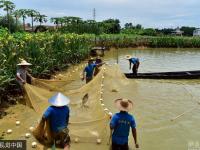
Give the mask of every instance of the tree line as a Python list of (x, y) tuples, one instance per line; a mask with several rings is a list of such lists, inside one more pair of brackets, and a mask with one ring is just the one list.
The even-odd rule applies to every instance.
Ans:
[[(154, 36), (171, 35), (172, 33), (175, 29), (169, 28), (160, 29), (148, 28), (143, 28), (142, 25), (138, 24), (137, 25), (133, 25), (133, 23), (125, 23), (124, 27), (122, 28), (120, 24), (120, 20), (118, 19), (109, 19), (99, 22), (98, 22), (94, 20), (83, 20), (83, 19), (79, 17), (69, 16), (65, 16), (61, 17), (54, 17), (50, 18), (50, 22), (54, 23), (56, 29), (54, 30), (53, 28), (53, 31), (59, 31), (63, 33), (72, 33), (81, 34), (86, 33), (93, 34), (97, 34), (97, 35), (105, 33), (106, 34), (120, 34), (118, 33), (126, 34), (139, 35)], [(42, 27), (42, 24), (48, 21), (47, 16), (35, 10), (31, 9), (19, 9), (15, 10), (15, 6), (16, 7), (14, 3), (8, 0), (0, 0), (0, 9), (3, 9), (6, 13), (6, 15), (2, 17), (0, 14), (0, 26), (5, 27), (7, 27), (10, 32), (14, 32), (19, 31), (22, 26), (24, 31), (26, 28), (26, 20), (28, 17), (31, 18), (31, 27), (33, 32), (34, 30), (34, 22), (38, 22)], [(193, 27), (188, 27), (184, 26), (179, 29), (184, 32), (183, 33), (184, 36), (193, 36), (193, 31), (197, 28)], [(22, 23), (18, 20), (21, 18), (22, 19)]]
[[(16, 7), (14, 3), (10, 1), (6, 0), (0, 0), (0, 9), (2, 9), (6, 12), (6, 16), (3, 16), (5, 17), (0, 16), (0, 25), (4, 27), (7, 27), (10, 32), (13, 32), (17, 30), (20, 25), (19, 19), (22, 18), (23, 22), (23, 28), (25, 31), (25, 21), (27, 17), (30, 17), (32, 21), (31, 22), (32, 30), (33, 32), (34, 22), (39, 22), (40, 24), (40, 26), (43, 22), (47, 22), (46, 15), (44, 15), (37, 11), (32, 9), (19, 9), (15, 10), (15, 6)], [(15, 22), (14, 20), (13, 18), (15, 18)]]

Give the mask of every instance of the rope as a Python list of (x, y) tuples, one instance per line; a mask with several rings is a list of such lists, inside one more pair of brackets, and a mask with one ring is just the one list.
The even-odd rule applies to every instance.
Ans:
[[(170, 120), (173, 121), (174, 121), (188, 113), (189, 113), (194, 110), (200, 107), (198, 106), (196, 106), (178, 115), (172, 119)], [(194, 98), (194, 97), (189, 90), (185, 87), (183, 86), (186, 84), (182, 84), (184, 89), (187, 91), (192, 98), (193, 102), (194, 100), (196, 104), (197, 103), (199, 105), (200, 105), (200, 101), (198, 101), (195, 99)]]

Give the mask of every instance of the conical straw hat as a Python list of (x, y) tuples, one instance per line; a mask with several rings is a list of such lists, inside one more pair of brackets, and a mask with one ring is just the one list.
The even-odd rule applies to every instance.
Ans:
[(128, 60), (132, 58), (131, 55), (126, 55), (125, 58), (126, 59)]
[(33, 64), (27, 62), (26, 60), (22, 60), (19, 64), (16, 65), (21, 66), (29, 66)]
[(61, 93), (58, 93), (56, 94), (49, 99), (48, 102), (52, 105), (58, 107), (64, 106), (69, 104), (70, 100), (69, 98), (65, 96)]

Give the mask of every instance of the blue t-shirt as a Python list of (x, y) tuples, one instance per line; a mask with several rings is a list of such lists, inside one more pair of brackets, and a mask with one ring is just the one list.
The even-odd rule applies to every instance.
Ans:
[(139, 59), (137, 58), (132, 58), (128, 60), (133, 64), (135, 64), (139, 62)]
[(112, 136), (112, 142), (116, 144), (123, 145), (128, 143), (128, 139), (130, 128), (130, 127), (132, 128), (136, 128), (136, 123), (134, 117), (126, 112), (120, 112), (113, 115), (113, 116), (110, 123), (111, 128), (115, 129), (114, 130)]
[(86, 72), (86, 77), (92, 77), (93, 76), (94, 68), (98, 65), (94, 64), (88, 64), (90, 65), (86, 66), (84, 71)]
[(57, 133), (58, 132), (67, 127), (69, 119), (69, 107), (67, 106), (59, 107), (51, 106), (49, 107), (48, 107), (43, 116), (45, 119), (49, 119), (50, 121), (50, 127), (52, 131)]

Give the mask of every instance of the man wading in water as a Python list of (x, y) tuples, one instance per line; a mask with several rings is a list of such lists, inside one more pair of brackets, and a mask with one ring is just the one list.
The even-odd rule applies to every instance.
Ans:
[(129, 60), (129, 69), (131, 69), (131, 64), (133, 64), (132, 71), (134, 75), (137, 75), (138, 70), (140, 63), (138, 58), (134, 58), (129, 55), (128, 55), (124, 58), (128, 60)]
[[(70, 111), (68, 105), (70, 101), (69, 98), (60, 93), (58, 93), (52, 97), (48, 100), (49, 102), (52, 106), (49, 106), (43, 115), (42, 119), (40, 123), (44, 125), (45, 121), (47, 121), (48, 120), (50, 124), (50, 130), (52, 134), (52, 136), (54, 143), (54, 147), (55, 145), (55, 143), (62, 147), (65, 150), (69, 150), (70, 146), (70, 139), (69, 132), (68, 128), (69, 116)], [(43, 134), (45, 133), (41, 133), (41, 135)]]
[(95, 68), (100, 66), (104, 64), (105, 63), (101, 63), (95, 64), (93, 61), (95, 60), (91, 59), (88, 61), (88, 64), (83, 71), (82, 78), (82, 80), (86, 79), (86, 83), (90, 82), (93, 78), (94, 70)]
[(133, 103), (130, 100), (126, 99), (119, 99), (115, 100), (115, 102), (116, 107), (120, 110), (120, 112), (113, 115), (112, 120), (111, 118), (110, 126), (112, 133), (112, 150), (127, 150), (129, 149), (128, 144), (128, 139), (130, 127), (132, 128), (132, 133), (134, 140), (136, 149), (137, 148), (139, 148), (139, 143), (138, 145), (137, 138), (136, 123), (134, 117), (128, 113), (132, 108), (133, 107)]

